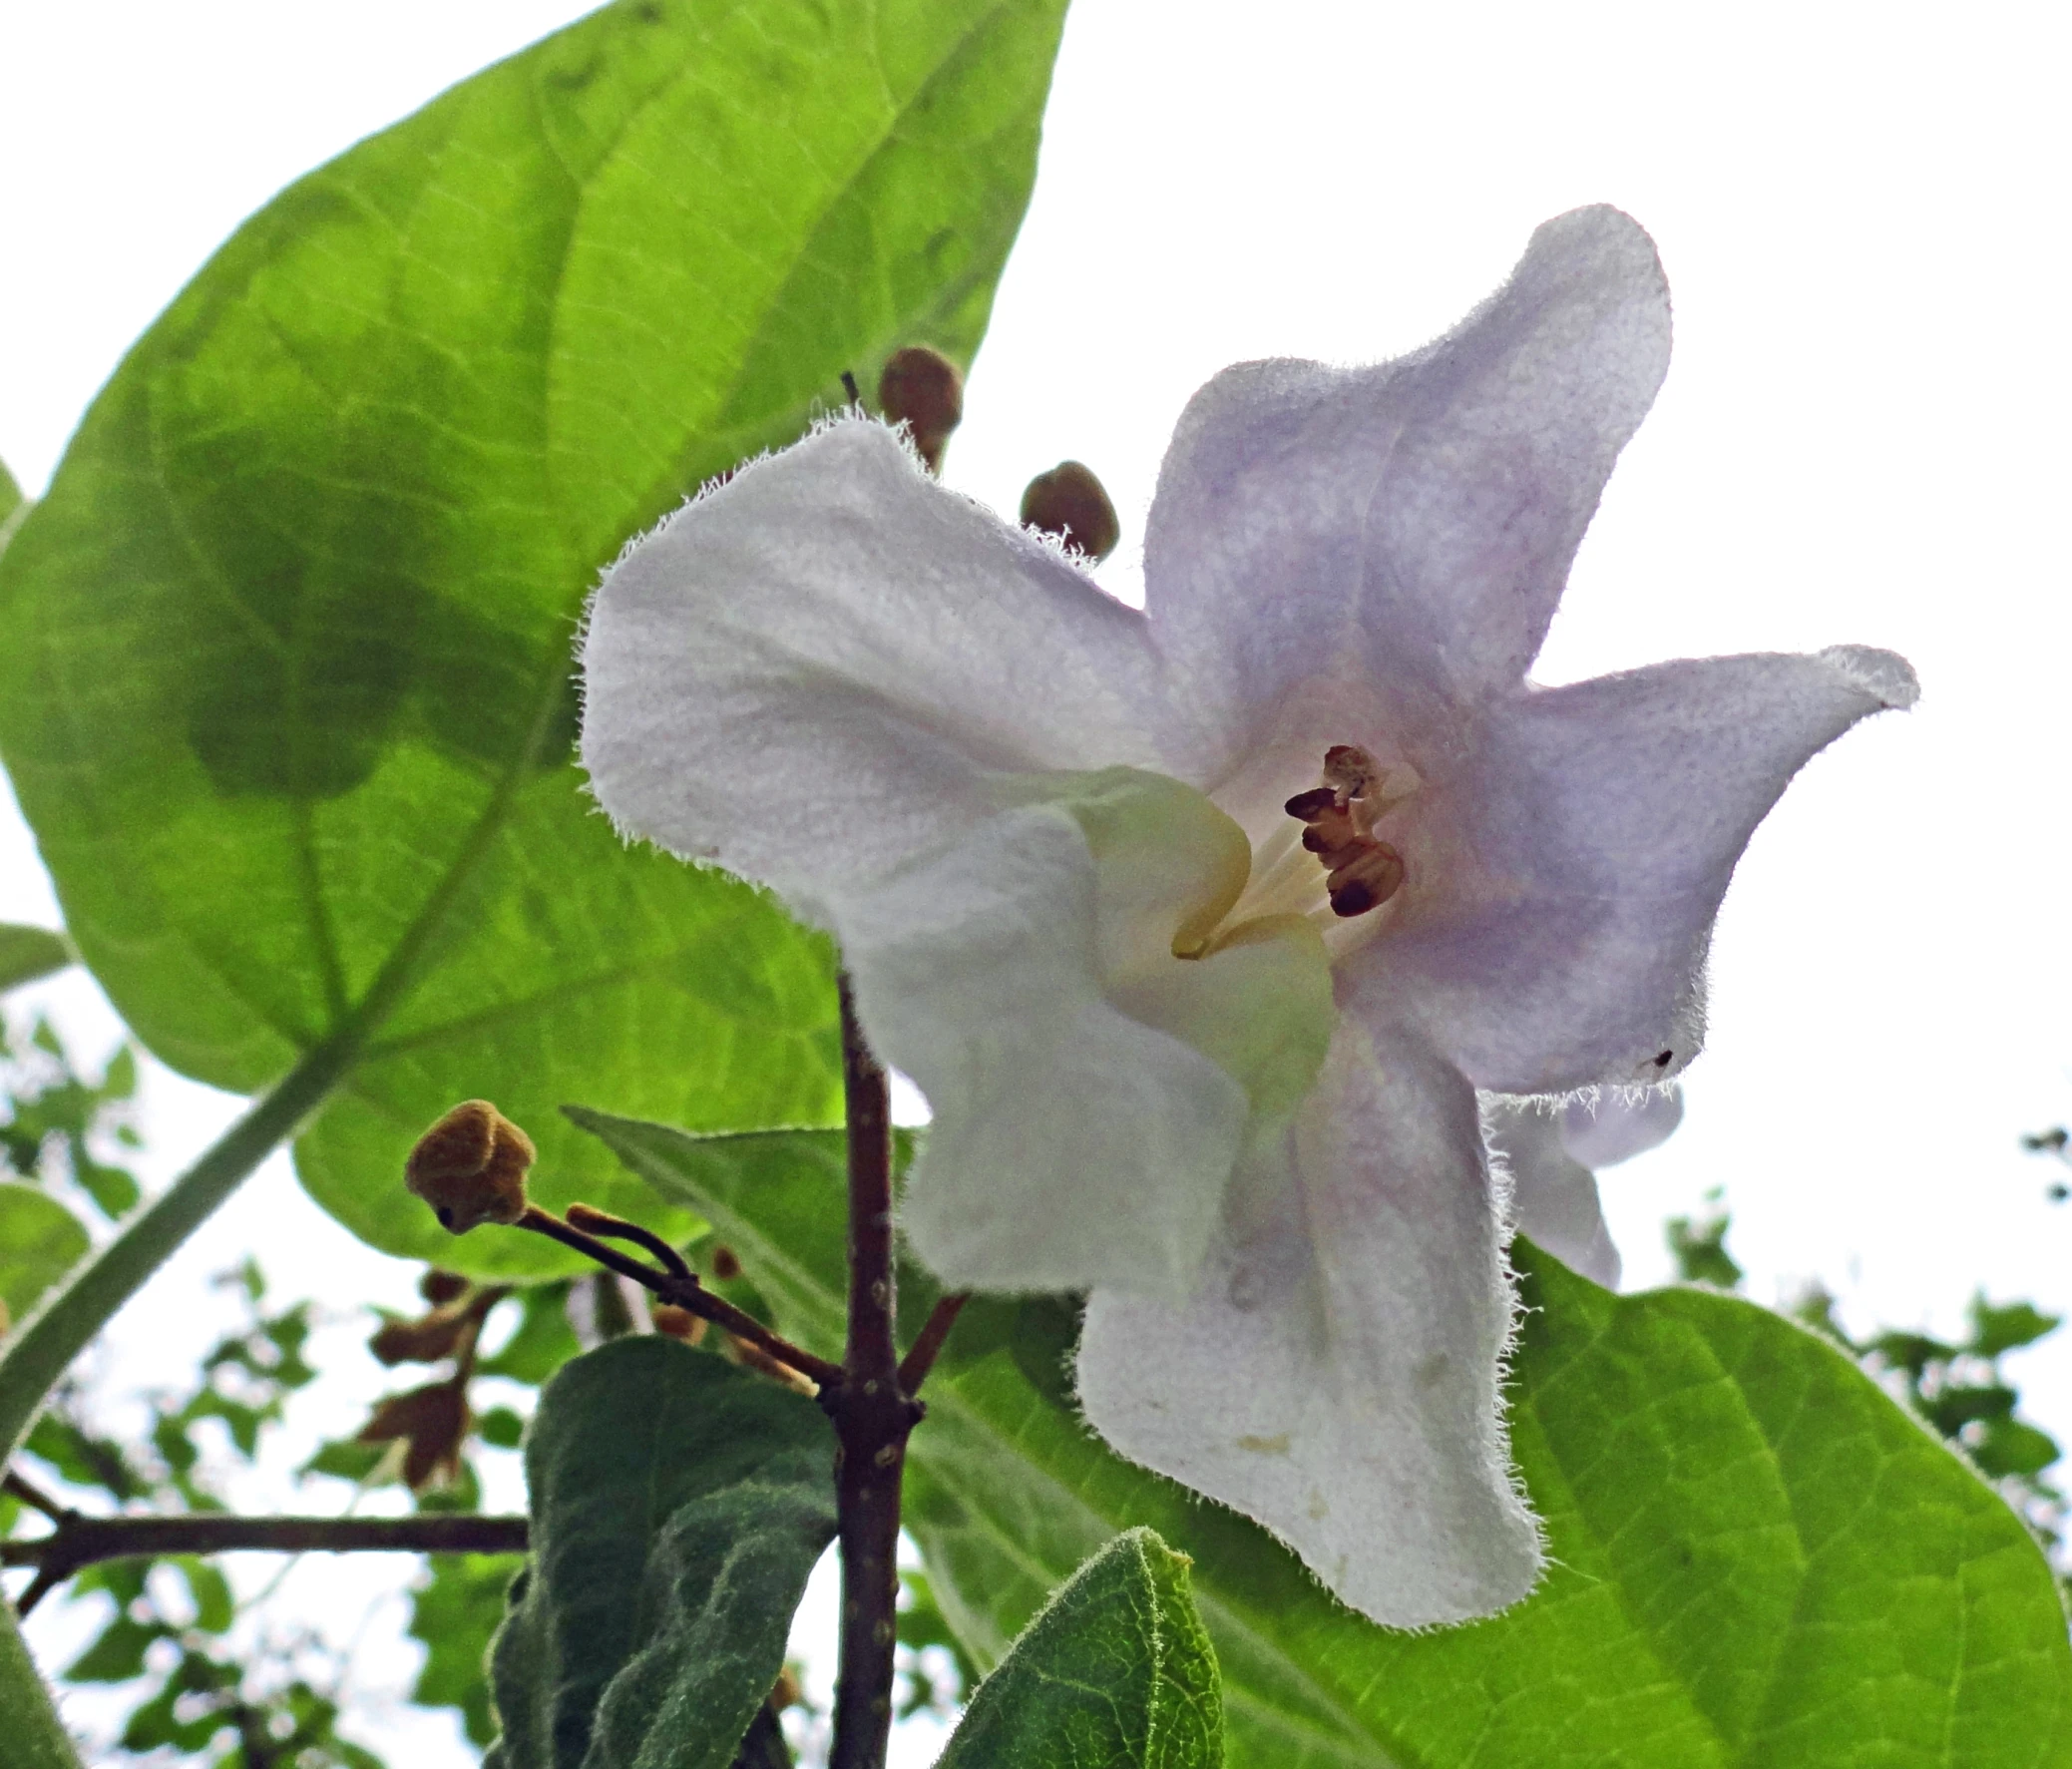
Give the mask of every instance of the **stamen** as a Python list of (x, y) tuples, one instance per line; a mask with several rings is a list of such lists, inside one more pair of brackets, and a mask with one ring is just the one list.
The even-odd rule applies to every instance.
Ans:
[(1374, 791), (1384, 774), (1366, 751), (1352, 745), (1334, 745), (1325, 753), (1324, 785), (1295, 795), (1284, 803), (1288, 814), (1306, 825), (1301, 844), (1325, 866), (1331, 908), (1345, 919), (1363, 915), (1387, 902), (1403, 885), (1408, 871), (1401, 853), (1372, 834), (1373, 819), (1401, 799), (1384, 797)]

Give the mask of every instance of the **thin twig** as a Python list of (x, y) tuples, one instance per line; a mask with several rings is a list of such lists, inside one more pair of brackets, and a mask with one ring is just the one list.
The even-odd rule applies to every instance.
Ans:
[(522, 1552), (527, 1548), (528, 1521), (522, 1516), (428, 1514), (395, 1519), (284, 1516), (244, 1517), (213, 1515), (94, 1517), (62, 1510), (49, 1536), (0, 1543), (0, 1567), (35, 1566), (39, 1571), (16, 1607), (25, 1615), (47, 1590), (89, 1564), (112, 1559), (248, 1550), (313, 1551)]
[(900, 1388), (910, 1398), (917, 1394), (933, 1367), (960, 1313), (970, 1298), (970, 1292), (958, 1292), (942, 1296), (935, 1305), (923, 1328), (899, 1366), (898, 1377)]
[(711, 1322), (805, 1375), (824, 1389), (841, 1382), (842, 1366), (803, 1350), (779, 1336), (749, 1314), (705, 1289), (695, 1276), (681, 1277), (654, 1269), (618, 1251), (614, 1246), (535, 1205), (529, 1205), (515, 1225), (547, 1236), (585, 1253), (591, 1259), (643, 1285), (663, 1300)]
[(576, 1227), (601, 1236), (625, 1240), (640, 1245), (656, 1258), (671, 1275), (684, 1279), (694, 1275), (682, 1255), (663, 1238), (640, 1224), (615, 1216), (584, 1203), (574, 1202), (567, 1207), (566, 1220)]
[(8, 1494), (55, 1523), (66, 1515), (66, 1509), (56, 1500), (45, 1494), (17, 1471), (9, 1469), (0, 1485)]
[(821, 1397), (838, 1433), (837, 1502), (843, 1596), (834, 1738), (828, 1769), (882, 1769), (889, 1735), (896, 1635), (897, 1557), (905, 1445), (924, 1410), (902, 1391), (897, 1350), (890, 1103), (887, 1076), (867, 1048), (846, 975), (840, 979), (848, 1157), (849, 1231), (848, 1333), (841, 1381)]

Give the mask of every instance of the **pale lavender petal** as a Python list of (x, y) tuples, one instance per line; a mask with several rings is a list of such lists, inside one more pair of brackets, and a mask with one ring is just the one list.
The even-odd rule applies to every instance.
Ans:
[(1560, 1114), (1560, 1137), (1571, 1158), (1593, 1170), (1614, 1165), (1657, 1147), (1673, 1133), (1683, 1118), (1684, 1103), (1681, 1086), (1636, 1091), (1607, 1090), (1594, 1097), (1568, 1101)]
[(1245, 1513), (1284, 1539), (1339, 1597), (1380, 1622), (1408, 1627), (1462, 1620), (1501, 1608), (1528, 1593), (1542, 1564), (1537, 1530), (1509, 1477), (1497, 1376), (1512, 1317), (1474, 1097), (1460, 1076), (1408, 1036), (1376, 1043), (1346, 1026), (1292, 1133), (1253, 1155), (1239, 1173), (1204, 1287), (1182, 1307), (1099, 1289), (1090, 1297), (1078, 1363), (1078, 1392), (1088, 1420), (1117, 1451)]
[(1106, 998), (1096, 914), (1098, 879), (1085, 837), (1068, 814), (1052, 806), (1033, 806), (988, 820), (973, 838), (950, 846), (845, 899), (837, 929), (874, 1049), (921, 1086), (935, 1116), (901, 1208), (914, 1250), (951, 1287), (1016, 1292), (1124, 1283), (1183, 1294), (1201, 1263), (1247, 1125), (1245, 1090), (1191, 1045), (1120, 1011)]
[(1616, 455), (1644, 416), (1667, 367), (1670, 333), (1667, 287), (1647, 233), (1615, 209), (1576, 210), (1540, 226), (1508, 283), (1450, 334), (1409, 358), (1353, 371), (1289, 360), (1242, 363), (1210, 381), (1182, 414), (1148, 520), (1145, 557), (1147, 608), (1161, 645), (1216, 707), (1231, 745), (1206, 771), (1229, 767), (1260, 743), (1290, 690), (1317, 677), (1363, 678), (1384, 695), (1394, 718), (1412, 725), (1515, 682), (1536, 654)]
[(1765, 655), (1678, 662), (1553, 689), (1528, 691), (1493, 705), (1450, 774), (1436, 773), (1385, 829), (1411, 863), (1394, 925), (1346, 963), (1348, 1010), (1381, 1024), (1410, 1014), (1479, 1088), (1512, 1095), (1569, 1093), (1595, 1084), (1652, 1085), (1682, 1070), (1703, 1042), (1704, 965), (1714, 920), (1729, 878), (1754, 828), (1806, 760), (1867, 713), (1910, 703), (1917, 689), (1904, 662), (1887, 654), (1845, 647), (1812, 656)]
[(1564, 1140), (1565, 1109), (1554, 1102), (1484, 1097), (1484, 1128), (1490, 1146), (1509, 1173), (1512, 1225), (1534, 1243), (1576, 1271), (1609, 1288), (1616, 1288), (1623, 1264), (1605, 1223), (1594, 1173), (1568, 1150)]
[(1156, 761), (1147, 730), (1165, 696), (1142, 617), (1106, 596), (1053, 551), (927, 478), (893, 433), (871, 421), (839, 421), (700, 497), (630, 549), (608, 576), (593, 605), (583, 647), (586, 705), (581, 753), (599, 799), (622, 830), (775, 887), (799, 914), (829, 924), (835, 900), (997, 808), (980, 787), (987, 770), (1072, 769)]

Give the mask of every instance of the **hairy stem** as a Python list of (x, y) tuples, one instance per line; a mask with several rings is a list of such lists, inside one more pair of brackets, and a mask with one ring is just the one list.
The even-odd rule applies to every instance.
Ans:
[(847, 1340), (841, 1380), (822, 1397), (837, 1432), (838, 1537), (842, 1563), (842, 1609), (831, 1769), (882, 1769), (889, 1736), (896, 1630), (897, 1556), (905, 1445), (923, 1410), (902, 1390), (897, 1349), (890, 1106), (888, 1080), (865, 1043), (846, 976), (840, 982), (847, 1122), (849, 1291)]
[(127, 1220), (114, 1239), (97, 1251), (30, 1314), (0, 1350), (0, 1460), (11, 1456), (31, 1426), (48, 1392), (99, 1330), (264, 1158), (314, 1111), (349, 1069), (357, 1045), (341, 1038), (314, 1048), (164, 1192)]
[(19, 1604), (25, 1614), (45, 1591), (87, 1565), (111, 1559), (243, 1550), (306, 1551), (525, 1552), (529, 1524), (523, 1516), (428, 1514), (392, 1519), (281, 1516), (247, 1517), (212, 1515), (91, 1517), (67, 1510), (48, 1536), (0, 1543), (0, 1567), (35, 1566), (38, 1574)]

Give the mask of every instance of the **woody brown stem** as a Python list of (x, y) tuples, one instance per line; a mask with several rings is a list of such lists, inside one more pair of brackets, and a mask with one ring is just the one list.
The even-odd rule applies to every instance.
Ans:
[(959, 1292), (941, 1297), (899, 1367), (899, 1380), (902, 1391), (911, 1397), (916, 1395), (928, 1376), (961, 1311), (970, 1299), (970, 1292)]
[(584, 1203), (571, 1203), (565, 1217), (575, 1227), (604, 1237), (623, 1240), (643, 1246), (671, 1275), (681, 1278), (694, 1275), (680, 1253), (660, 1236), (637, 1223), (615, 1216)]
[(709, 1292), (693, 1275), (681, 1277), (646, 1266), (603, 1240), (530, 1203), (515, 1225), (553, 1238), (580, 1251), (599, 1264), (640, 1283), (664, 1301), (709, 1321), (826, 1388), (841, 1381), (844, 1367), (791, 1344), (741, 1309)]
[(215, 1515), (100, 1518), (60, 1509), (50, 1535), (0, 1544), (0, 1567), (35, 1566), (38, 1574), (16, 1606), (25, 1615), (47, 1591), (87, 1565), (111, 1559), (247, 1550), (310, 1551), (525, 1552), (528, 1526), (526, 1517), (434, 1514), (392, 1519), (309, 1517), (234, 1517)]
[(882, 1769), (889, 1735), (896, 1635), (897, 1563), (903, 1466), (907, 1438), (924, 1411), (903, 1389), (897, 1350), (890, 1102), (886, 1074), (868, 1050), (846, 975), (840, 981), (848, 1158), (848, 1327), (841, 1381), (823, 1392), (822, 1403), (836, 1428), (838, 1528), (842, 1566), (842, 1610), (831, 1769)]

